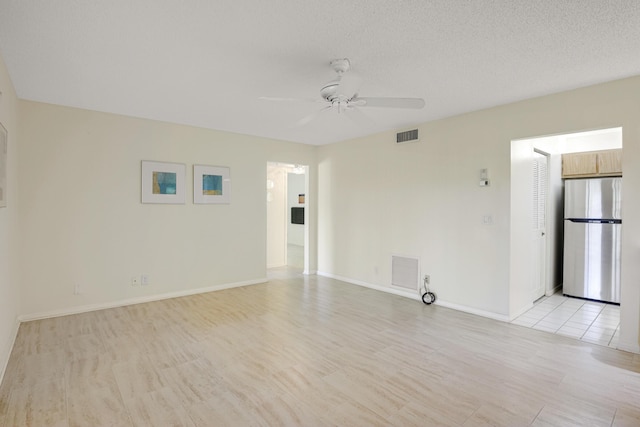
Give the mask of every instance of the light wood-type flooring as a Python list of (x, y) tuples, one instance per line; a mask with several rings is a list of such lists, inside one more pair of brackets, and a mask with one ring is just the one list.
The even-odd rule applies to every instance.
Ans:
[(295, 275), (288, 270), (277, 270), (268, 283), (174, 299), (25, 323), (21, 325), (0, 393), (0, 426), (511, 426), (640, 426), (640, 356), (550, 333), (480, 317), (320, 277)]

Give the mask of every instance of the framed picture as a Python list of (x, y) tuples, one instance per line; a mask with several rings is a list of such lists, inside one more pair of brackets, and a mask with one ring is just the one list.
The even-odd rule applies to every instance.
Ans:
[(7, 156), (8, 138), (7, 131), (1, 123), (0, 126), (0, 207), (7, 207)]
[(142, 203), (173, 204), (185, 204), (185, 180), (186, 166), (183, 164), (147, 161), (142, 161)]
[(228, 167), (209, 166), (199, 165), (193, 165), (194, 182), (193, 186), (194, 192), (194, 204), (221, 204), (230, 203), (231, 190), (230, 171)]

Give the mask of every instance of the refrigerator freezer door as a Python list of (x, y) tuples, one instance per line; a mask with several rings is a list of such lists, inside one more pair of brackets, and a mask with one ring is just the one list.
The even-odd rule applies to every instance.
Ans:
[(609, 302), (620, 303), (620, 258), (621, 236), (621, 224), (575, 222), (565, 219), (564, 228), (565, 232), (564, 245), (563, 278), (563, 293), (567, 295)]
[(588, 179), (577, 179), (565, 180), (565, 208), (564, 217), (568, 219), (572, 218), (593, 219), (621, 219), (621, 196), (622, 178), (590, 178)]

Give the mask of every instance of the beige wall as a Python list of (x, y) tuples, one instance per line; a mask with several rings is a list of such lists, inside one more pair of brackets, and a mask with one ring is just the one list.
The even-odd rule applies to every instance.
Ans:
[[(317, 249), (318, 268), (322, 273), (389, 290), (391, 254), (420, 256), (422, 273), (430, 275), (441, 304), (506, 320), (530, 303), (527, 298), (529, 272), (526, 219), (517, 213), (519, 205), (511, 193), (511, 183), (518, 171), (518, 159), (511, 150), (511, 140), (599, 128), (622, 126), (624, 150), (623, 271), (620, 347), (639, 352), (640, 284), (640, 172), (635, 166), (640, 163), (640, 77), (628, 79), (477, 112), (420, 125), (421, 142), (396, 146), (394, 131), (318, 148), (239, 135), (31, 102), (16, 100), (3, 67), (0, 72), (3, 95), (1, 116), (10, 133), (10, 207), (0, 211), (0, 232), (9, 237), (0, 245), (0, 262), (10, 266), (0, 271), (0, 344), (8, 352), (17, 315), (34, 316), (67, 312), (162, 295), (259, 280), (266, 276), (266, 209), (265, 182), (267, 161), (310, 165), (310, 187), (306, 201), (312, 227), (309, 243), (312, 272)], [(140, 203), (140, 160), (170, 161), (188, 164), (186, 205), (144, 205)], [(231, 205), (193, 205), (191, 201), (193, 163), (230, 166), (233, 193)], [(147, 287), (131, 287), (131, 277), (148, 273), (152, 283)], [(488, 167), (491, 186), (478, 187), (479, 171)], [(485, 226), (481, 219), (490, 214), (494, 223)], [(75, 284), (80, 285), (82, 295), (73, 295)]]
[[(318, 268), (321, 273), (390, 291), (390, 258), (393, 253), (420, 257), (422, 274), (431, 274), (432, 287), (443, 305), (507, 320), (530, 305), (530, 221), (527, 215), (530, 198), (511, 192), (511, 181), (530, 171), (529, 150), (511, 151), (511, 141), (524, 138), (622, 126), (624, 154), (622, 297), (620, 347), (638, 352), (640, 311), (640, 167), (640, 76), (609, 83), (525, 101), (419, 125), (420, 143), (396, 145), (393, 131), (346, 142), (320, 147), (318, 157), (319, 178), (318, 185), (320, 226), (318, 232)], [(481, 168), (489, 168), (490, 187), (478, 187)], [(494, 219), (491, 225), (482, 224), (486, 214)]]
[[(207, 288), (260, 281), (266, 278), (266, 164), (271, 160), (314, 165), (315, 147), (63, 107), (20, 100), (19, 107), (21, 144), (19, 166), (22, 239), (21, 258), (23, 304), (20, 311), (28, 318), (112, 304), (160, 295), (167, 295)], [(183, 205), (141, 204), (140, 199), (140, 160), (176, 162), (187, 164), (187, 203)], [(192, 200), (192, 164), (230, 166), (232, 192), (230, 205), (193, 205)], [(146, 274), (150, 277), (150, 286), (131, 286), (131, 277)], [(80, 285), (81, 295), (74, 295), (74, 285)]]
[(17, 102), (15, 91), (3, 61), (0, 56), (0, 122), (7, 131), (8, 136), (7, 179), (7, 207), (0, 208), (0, 382), (2, 378), (17, 329), (17, 319), (20, 312), (19, 279), (19, 272), (17, 268), (18, 218), (18, 202), (17, 165), (18, 161)]

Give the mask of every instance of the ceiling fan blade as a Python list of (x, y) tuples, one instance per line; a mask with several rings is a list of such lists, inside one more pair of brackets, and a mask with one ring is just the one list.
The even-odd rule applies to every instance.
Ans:
[(425, 105), (425, 101), (421, 98), (387, 98), (365, 97), (359, 97), (352, 100), (350, 103), (352, 105), (368, 107), (385, 108), (394, 108), (417, 109), (422, 109)]
[(281, 102), (313, 102), (324, 101), (322, 100), (307, 98), (296, 98), (278, 97), (274, 97), (260, 96), (262, 97), (258, 97), (258, 100), (268, 101)]
[(320, 110), (308, 115), (297, 121), (295, 125), (296, 127), (303, 126), (309, 123), (315, 119), (320, 115), (329, 110), (333, 107), (330, 105)]
[(348, 107), (345, 111), (345, 115), (357, 125), (364, 128), (369, 127), (375, 124), (372, 119), (368, 118), (359, 108)]
[(259, 100), (274, 101), (293, 101), (296, 99), (292, 98), (274, 97), (270, 97), (262, 96), (258, 98)]

